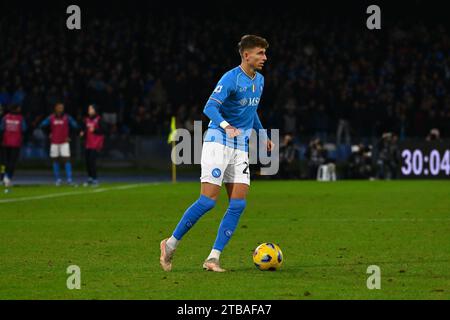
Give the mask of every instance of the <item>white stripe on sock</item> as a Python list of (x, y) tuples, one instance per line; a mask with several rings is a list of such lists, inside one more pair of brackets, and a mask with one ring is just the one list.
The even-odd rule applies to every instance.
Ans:
[(216, 249), (212, 249), (211, 253), (210, 254), (207, 259), (208, 260), (213, 258), (219, 260), (221, 252), (222, 251), (220, 251)]
[(172, 250), (176, 249), (177, 246), (179, 242), (179, 240), (178, 240), (172, 235), (167, 241), (166, 243), (168, 247)]

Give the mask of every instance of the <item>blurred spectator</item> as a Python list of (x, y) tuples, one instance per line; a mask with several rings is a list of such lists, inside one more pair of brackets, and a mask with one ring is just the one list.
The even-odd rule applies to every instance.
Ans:
[(151, 115), (147, 109), (143, 106), (141, 106), (143, 105), (139, 106), (137, 111), (135, 115), (133, 116), (132, 121), (132, 132), (133, 134), (142, 135), (148, 134), (151, 132), (152, 128)]
[(439, 141), (441, 140), (440, 135), (440, 131), (438, 129), (434, 128), (433, 129), (432, 128), (426, 138), (426, 141)]
[(349, 145), (351, 143), (350, 138), (350, 122), (351, 102), (347, 95), (347, 94), (344, 90), (338, 99), (337, 107), (336, 110), (338, 123), (337, 124), (336, 142), (338, 145), (341, 144), (342, 139), (342, 135), (345, 135), (345, 144)]
[(312, 120), (311, 118), (313, 128), (314, 136), (318, 138), (322, 141), (327, 141), (328, 136), (329, 120), (328, 112), (326, 110), (324, 104), (319, 104), (318, 108), (314, 108), (314, 110), (312, 114)]
[(4, 107), (8, 106), (10, 103), (11, 98), (10, 95), (7, 90), (5, 86), (2, 86), (0, 89), (0, 105)]
[(327, 159), (327, 151), (323, 147), (323, 145), (320, 139), (317, 138), (310, 141), (309, 145), (305, 153), (305, 157), (307, 158), (308, 174), (308, 178), (312, 179), (316, 179), (319, 166), (325, 163)]
[[(236, 43), (245, 30), (254, 30), (269, 40), (268, 61), (262, 72), (265, 77), (265, 87), (260, 106), (265, 119), (264, 125), (307, 137), (318, 136), (323, 141), (334, 140), (339, 144), (350, 144), (352, 139), (376, 138), (384, 132), (396, 130), (402, 138), (426, 136), (430, 127), (438, 129), (442, 138), (450, 137), (450, 63), (448, 26), (418, 21), (411, 24), (400, 21), (391, 23), (391, 32), (381, 36), (354, 27), (350, 21), (331, 19), (325, 23), (311, 17), (298, 19), (294, 10), (282, 10), (259, 24), (265, 9), (257, 9), (250, 18), (246, 13), (233, 11), (233, 24), (229, 23), (226, 9), (201, 17), (180, 7), (166, 10), (140, 10), (134, 8), (125, 14), (114, 16), (120, 10), (111, 8), (111, 15), (100, 15), (95, 19), (85, 19), (81, 32), (61, 32), (61, 12), (48, 10), (45, 15), (39, 15), (9, 6), (0, 19), (0, 40), (3, 45), (0, 51), (0, 105), (5, 107), (14, 102), (21, 104), (30, 124), (36, 124), (52, 107), (57, 100), (62, 100), (75, 118), (81, 119), (83, 106), (94, 102), (102, 108), (104, 121), (119, 134), (130, 131), (136, 134), (164, 134), (171, 115), (177, 115), (179, 108), (185, 108), (182, 126), (201, 119), (201, 109), (222, 74), (240, 63)], [(223, 38), (216, 42), (218, 33)]]
[(400, 157), (398, 145), (398, 136), (389, 132), (385, 132), (382, 136), (378, 144), (378, 155), (376, 163), (377, 167), (377, 178), (382, 179), (388, 179), (388, 180), (397, 178), (397, 173), (400, 162)]
[(295, 147), (292, 134), (288, 133), (288, 134), (284, 135), (283, 140), (280, 146), (279, 153), (280, 164), (279, 171), (279, 177), (283, 179), (291, 178), (295, 179), (299, 178), (299, 172), (298, 151), (296, 147)]
[(117, 93), (113, 89), (111, 85), (107, 85), (106, 90), (100, 102), (98, 103), (102, 105), (103, 114), (102, 115), (102, 119), (104, 123), (110, 126), (116, 126), (118, 122), (118, 114), (119, 110)]
[(349, 158), (348, 163), (348, 178), (353, 179), (366, 179), (373, 178), (372, 155), (371, 148), (367, 147), (363, 144), (359, 144), (352, 147), (352, 152)]

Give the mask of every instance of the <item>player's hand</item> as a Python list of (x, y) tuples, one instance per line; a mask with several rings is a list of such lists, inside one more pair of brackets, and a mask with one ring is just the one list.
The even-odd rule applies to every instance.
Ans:
[(267, 151), (272, 151), (274, 149), (275, 145), (271, 140), (267, 140)]
[(81, 131), (80, 133), (80, 137), (83, 137), (84, 135), (84, 131)]
[(233, 138), (241, 134), (241, 131), (238, 129), (230, 125), (225, 128), (226, 134), (229, 136), (227, 137)]

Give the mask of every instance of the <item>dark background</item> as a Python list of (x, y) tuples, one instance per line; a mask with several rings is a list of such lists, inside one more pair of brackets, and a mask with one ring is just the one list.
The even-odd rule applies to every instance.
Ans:
[[(268, 61), (263, 71), (266, 85), (259, 110), (263, 125), (268, 128), (279, 128), (283, 137), (287, 134), (292, 136), (296, 159), (309, 161), (311, 142), (318, 137), (322, 144), (331, 144), (324, 161), (348, 161), (352, 154), (352, 144), (371, 152), (369, 161), (375, 165), (378, 150), (386, 144), (381, 137), (385, 132), (392, 132), (398, 141), (409, 139), (425, 140), (433, 128), (439, 129), (440, 139), (450, 138), (450, 49), (448, 17), (444, 1), (357, 1), (259, 2), (217, 1), (208, 2), (116, 1), (1, 2), (0, 7), (0, 103), (4, 111), (13, 103), (20, 104), (29, 125), (26, 140), (31, 151), (25, 154), (24, 159), (43, 156), (33, 148), (45, 148), (34, 131), (41, 120), (51, 112), (56, 101), (63, 101), (68, 112), (81, 122), (89, 103), (97, 103), (103, 112), (117, 115), (117, 121), (108, 124), (109, 135), (115, 139), (109, 143), (122, 151), (121, 159), (145, 157), (126, 149), (138, 137), (165, 140), (169, 130), (170, 116), (176, 115), (178, 127), (192, 128), (193, 120), (203, 120), (205, 128), (208, 121), (202, 114), (204, 104), (222, 74), (240, 63), (236, 45), (242, 35), (251, 33), (261, 35), (269, 40)], [(366, 29), (366, 7), (374, 3), (381, 7), (382, 30)], [(81, 30), (66, 29), (66, 7), (74, 3), (81, 7)], [(339, 128), (341, 119), (347, 120), (346, 125)]]

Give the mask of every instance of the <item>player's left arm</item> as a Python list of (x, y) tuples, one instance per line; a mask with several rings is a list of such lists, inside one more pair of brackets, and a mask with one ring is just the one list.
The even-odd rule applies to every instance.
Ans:
[(255, 112), (253, 124), (253, 130), (254, 128), (256, 132), (259, 136), (261, 133), (261, 137), (265, 140), (268, 138), (267, 133), (262, 124), (260, 120), (259, 116), (257, 112)]
[(257, 112), (255, 112), (254, 120), (253, 124), (253, 128), (261, 139), (262, 137), (263, 141), (265, 141), (267, 146), (267, 150), (270, 151), (274, 148), (274, 144), (268, 137), (267, 132), (264, 128), (260, 120), (259, 116)]
[[(260, 137), (265, 141), (267, 146), (267, 150), (270, 151), (274, 148), (274, 144), (268, 137), (267, 132), (264, 128), (261, 122), (258, 114), (256, 110), (254, 117), (253, 125), (253, 129), (255, 130), (258, 135), (262, 135)], [(264, 78), (262, 78), (262, 89), (264, 85)]]

